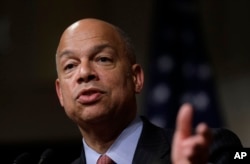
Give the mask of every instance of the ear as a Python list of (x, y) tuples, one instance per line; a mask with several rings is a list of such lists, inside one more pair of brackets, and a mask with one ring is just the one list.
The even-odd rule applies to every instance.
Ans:
[(132, 64), (132, 72), (134, 85), (134, 89), (135, 93), (140, 93), (143, 87), (144, 81), (144, 75), (142, 67), (138, 64), (134, 64), (133, 66)]
[(60, 81), (59, 79), (56, 79), (55, 83), (57, 95), (59, 99), (61, 106), (63, 106), (63, 98), (61, 90)]

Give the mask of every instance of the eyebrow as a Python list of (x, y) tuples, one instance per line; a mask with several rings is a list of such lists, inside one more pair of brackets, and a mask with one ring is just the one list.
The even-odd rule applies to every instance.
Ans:
[(68, 55), (73, 54), (73, 51), (69, 50), (65, 50), (61, 52), (56, 54), (56, 55), (58, 58), (62, 58), (64, 56), (70, 56)]
[[(89, 54), (93, 54), (97, 53), (106, 48), (109, 48), (115, 51), (115, 48), (110, 45), (111, 44), (105, 43), (101, 43), (103, 44), (96, 45), (90, 48), (89, 53)], [(69, 56), (73, 54), (74, 54), (73, 50), (67, 49), (59, 53), (57, 53), (58, 58), (62, 58), (64, 56)]]

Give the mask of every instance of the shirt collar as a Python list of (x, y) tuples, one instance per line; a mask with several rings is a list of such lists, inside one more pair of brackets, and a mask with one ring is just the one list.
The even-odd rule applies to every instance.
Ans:
[[(136, 116), (136, 119), (131, 122), (127, 128), (125, 128), (115, 141), (107, 151), (106, 154), (107, 155), (116, 163), (123, 164), (132, 163), (133, 158), (136, 148), (138, 141), (142, 131), (142, 122), (140, 118)], [(86, 160), (87, 164), (89, 164), (96, 163), (97, 159), (102, 155), (98, 153), (88, 146), (84, 140), (83, 138), (83, 143), (84, 147)]]

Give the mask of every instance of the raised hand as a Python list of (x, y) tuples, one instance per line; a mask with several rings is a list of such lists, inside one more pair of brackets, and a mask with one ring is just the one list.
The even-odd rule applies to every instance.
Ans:
[(209, 152), (209, 147), (211, 143), (212, 139), (212, 135), (210, 130), (206, 124), (202, 123), (201, 123), (196, 127), (194, 135), (192, 129), (193, 111), (192, 106), (189, 104), (184, 104), (180, 109), (180, 110), (177, 117), (176, 125), (176, 129), (174, 135), (172, 149), (171, 157), (172, 161), (173, 164), (203, 164), (207, 163)]

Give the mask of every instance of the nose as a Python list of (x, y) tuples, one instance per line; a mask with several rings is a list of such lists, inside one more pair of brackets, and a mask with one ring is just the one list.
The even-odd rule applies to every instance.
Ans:
[(83, 64), (80, 66), (79, 73), (77, 79), (77, 83), (81, 84), (82, 83), (87, 83), (93, 80), (96, 80), (97, 79), (97, 75), (95, 71), (90, 64)]

